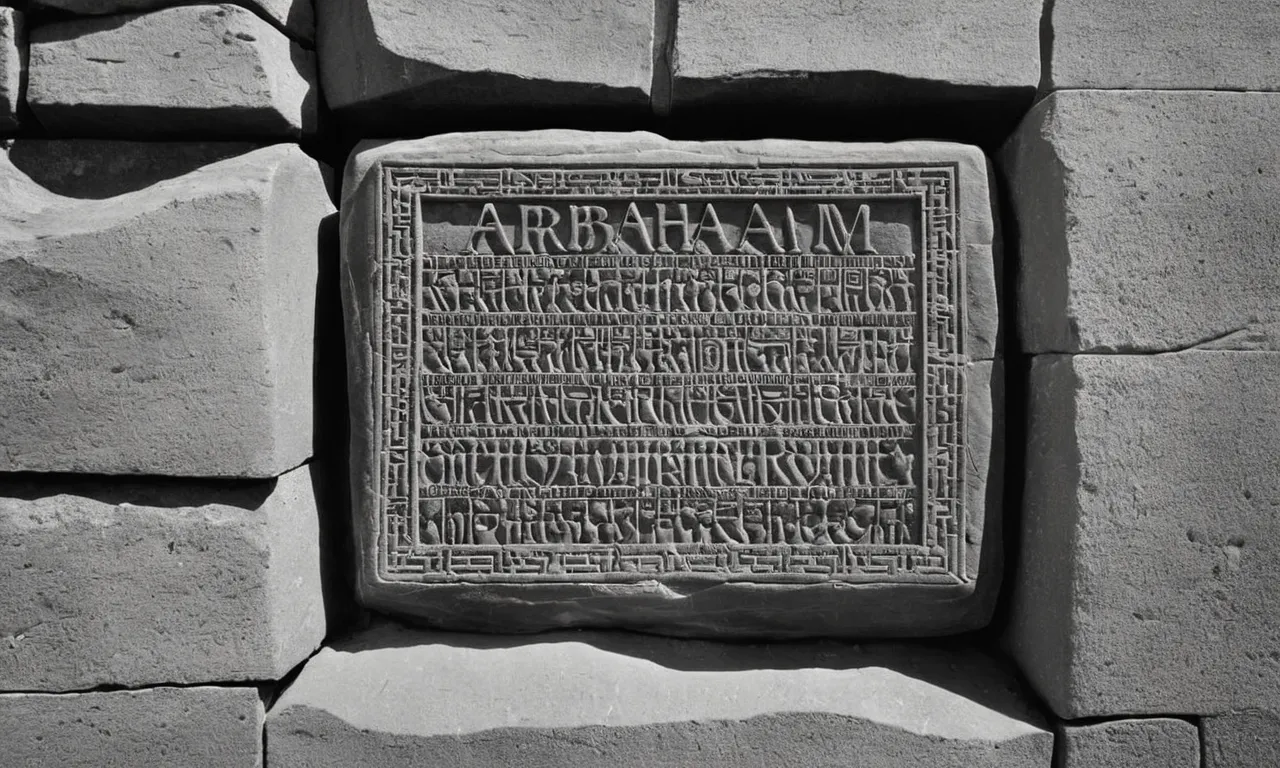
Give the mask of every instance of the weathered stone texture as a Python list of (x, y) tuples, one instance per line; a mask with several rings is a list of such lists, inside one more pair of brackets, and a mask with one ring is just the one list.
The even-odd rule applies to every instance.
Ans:
[(1002, 157), (1021, 240), (1020, 317), (1023, 343), (1028, 352), (1138, 352), (1175, 350), (1192, 347), (1226, 349), (1280, 349), (1280, 219), (1275, 202), (1280, 193), (1280, 136), (1273, 127), (1280, 121), (1280, 94), (1191, 92), (1085, 92), (1056, 92), (1036, 106), (1004, 150)]
[(0, 7), (0, 135), (17, 127), (19, 106), (22, 101), (23, 70), (27, 55), (26, 46), (26, 36), (23, 13), (12, 8)]
[(0, 741), (3, 764), (25, 768), (169, 768), (179, 766), (194, 768), (253, 768), (261, 765), (264, 707), (256, 687), (163, 687), (142, 690), (62, 694), (0, 694)]
[(1093, 725), (1079, 726), (1067, 724), (1060, 727), (1058, 732), (1061, 761), (1055, 768), (1200, 768), (1200, 740), (1196, 726), (1184, 720), (1167, 718), (1150, 718), (1112, 721)]
[(401, 121), (408, 110), (448, 108), (632, 107), (646, 109), (652, 77), (653, 0), (569, 0), (549, 4), (540, 0), (438, 0), (427, 5), (416, 0), (318, 0), (320, 76), (329, 107)]
[(1238, 0), (1211, 4), (1196, 0), (1128, 0), (1122, 3), (1105, 0), (1056, 0), (1051, 6), (1053, 36), (1049, 63), (1050, 87), (1058, 89), (1109, 88), (1280, 90), (1280, 6), (1271, 0)]
[(1027, 473), (1019, 571), (1015, 580), (1009, 646), (1030, 680), (1058, 715), (1069, 718), (1131, 714), (1206, 714), (1273, 705), (1280, 693), (1274, 658), (1280, 657), (1280, 638), (1273, 618), (1280, 609), (1280, 592), (1274, 574), (1280, 547), (1280, 405), (1280, 353), (1193, 351), (1153, 356), (1039, 356), (1032, 365)]
[(86, 18), (40, 26), (31, 33), (28, 101), (36, 119), (52, 136), (181, 138), (291, 137), (316, 130), (315, 56), (250, 11), (234, 5), (192, 5), (141, 14)]
[(310, 468), (303, 467), (272, 481), (210, 486), (189, 481), (103, 482), (87, 479), (44, 481), (8, 480), (0, 488), (0, 654), (0, 689), (42, 691), (86, 689), (101, 686), (279, 679), (318, 646), (326, 631), (320, 579), (318, 515)]
[(1204, 768), (1250, 768), (1254, 766), (1271, 766), (1280, 765), (1280, 718), (1274, 711), (1258, 710), (1237, 712), (1204, 718), (1201, 729), (1204, 746)]
[(574, 765), (655, 766), (707, 765), (897, 766), (1049, 768), (1053, 739), (1005, 669), (978, 653), (909, 646), (852, 646), (844, 645), (730, 646), (620, 634), (556, 634), (526, 641), (498, 637), (416, 633), (381, 627), (313, 658), (267, 716), (268, 764), (282, 768), (394, 763), (410, 753), (423, 764), (459, 766), (521, 765), (534, 767)]
[(1000, 0), (984, 3), (845, 3), (832, 0), (797, 0), (785, 3), (744, 3), (733, 0), (685, 0), (679, 4), (674, 50), (672, 98), (676, 108), (720, 100), (738, 100), (757, 104), (762, 97), (807, 101), (832, 101), (854, 106), (881, 106), (917, 94), (970, 93), (986, 98), (1005, 96), (1029, 101), (1040, 77), (1039, 26), (1041, 3), (1028, 0)]
[[(290, 35), (305, 42), (313, 41), (315, 30), (314, 12), (310, 0), (241, 0), (237, 4), (246, 7), (284, 29)], [(110, 15), (137, 12), (152, 11), (183, 4), (181, 0), (30, 0), (32, 7), (84, 15)]]
[(41, 189), (0, 156), (0, 467), (0, 471), (59, 471), (190, 476), (272, 477), (302, 463), (312, 455), (314, 333), (320, 221), (334, 210), (325, 189), (322, 168), (293, 145), (277, 145), (216, 163), (138, 191), (103, 200), (73, 200)]
[[(419, 141), (362, 145), (349, 165), (342, 208), (344, 298), (347, 312), (354, 487), (361, 598), (365, 605), (446, 628), (468, 631), (536, 631), (569, 626), (617, 626), (682, 635), (754, 637), (937, 635), (981, 627), (989, 620), (1000, 577), (1001, 445), (1001, 363), (995, 360), (997, 317), (992, 249), (994, 237), (986, 160), (977, 148), (943, 143), (853, 144), (794, 142), (672, 142), (647, 134), (603, 134), (550, 131), (528, 133), (453, 134)], [(950, 350), (932, 357), (954, 367), (944, 370), (919, 358), (933, 394), (963, 390), (964, 400), (946, 400), (948, 410), (929, 410), (931, 455), (942, 455), (927, 491), (889, 477), (894, 460), (887, 438), (868, 444), (862, 466), (888, 469), (862, 475), (873, 491), (852, 490), (855, 470), (836, 468), (805, 483), (741, 452), (717, 465), (715, 480), (703, 481), (677, 467), (653, 480), (653, 451), (695, 451), (701, 434), (734, 435), (784, 451), (765, 429), (799, 436), (797, 466), (819, 466), (809, 436), (840, 433), (874, 440), (885, 421), (850, 427), (853, 411), (807, 414), (797, 407), (762, 428), (767, 417), (747, 406), (733, 410), (733, 394), (718, 394), (717, 419), (658, 405), (613, 417), (565, 409), (559, 416), (498, 410), (501, 395), (478, 390), (490, 411), (465, 410), (460, 387), (479, 371), (496, 384), (514, 369), (522, 382), (545, 382), (557, 393), (541, 399), (559, 403), (559, 384), (592, 369), (591, 387), (612, 379), (621, 402), (658, 401), (627, 372), (658, 369), (660, 381), (696, 383), (705, 372), (727, 371), (746, 389), (812, 366), (812, 376), (859, 376), (872, 365), (836, 359), (834, 341), (811, 355), (788, 348), (785, 366), (764, 360), (743, 340), (741, 361), (698, 354), (683, 367), (647, 356), (652, 335), (637, 335), (636, 344), (611, 344), (608, 360), (579, 364), (580, 357), (554, 354), (557, 346), (594, 356), (594, 336), (555, 344), (536, 367), (519, 361), (526, 335), (507, 348), (487, 344), (515, 326), (552, 328), (563, 339), (588, 316), (605, 314), (629, 327), (658, 327), (655, 315), (680, 321), (661, 325), (691, 359), (696, 333), (681, 329), (711, 324), (733, 331), (724, 338), (763, 339), (744, 330), (754, 321), (818, 323), (814, 315), (841, 311), (844, 325), (856, 325), (856, 313), (815, 303), (776, 305), (768, 316), (751, 296), (784, 296), (784, 281), (811, 296), (800, 272), (769, 276), (769, 287), (728, 285), (720, 270), (737, 275), (760, 269), (766, 258), (822, 260), (814, 198), (787, 196), (830, 182), (825, 200), (840, 200), (852, 222), (851, 189), (871, 201), (864, 231), (872, 247), (860, 258), (873, 285), (886, 259), (925, 259), (944, 276), (916, 291), (921, 305), (955, 307), (946, 317), (966, 317), (968, 325), (929, 320), (928, 328), (955, 328), (932, 341)], [(498, 255), (468, 254), (468, 236), (482, 210), (480, 204), (456, 199), (480, 182), (514, 227), (520, 214), (507, 193), (531, 195), (585, 178), (592, 188), (579, 190), (618, 222), (624, 210), (637, 210), (631, 229), (654, 226), (659, 202), (677, 197), (684, 182), (704, 200), (718, 200), (728, 235), (699, 244), (706, 253), (696, 261), (696, 244), (671, 238), (686, 254), (655, 252), (656, 234), (608, 246), (603, 237), (569, 254), (568, 207), (555, 214), (562, 230), (537, 246), (551, 248), (565, 278), (515, 272), (510, 290), (482, 295), (474, 287), (458, 293), (449, 286), (487, 259), (492, 269), (527, 258), (492, 243), (478, 244)], [(606, 310), (573, 300), (572, 288), (556, 295), (559, 279), (583, 281), (633, 263), (637, 268), (617, 282), (655, 286), (651, 293), (630, 292)], [(744, 198), (773, 208), (755, 215), (793, 224), (796, 256), (779, 256), (780, 242), (740, 245), (751, 208)], [(900, 192), (933, 172), (954, 197), (918, 188), (919, 200), (929, 199), (931, 227), (958, 226), (948, 237), (924, 236), (920, 201), (904, 202)], [(415, 306), (397, 286), (408, 285), (407, 265), (421, 256), (417, 241), (437, 260), (422, 271), (431, 286)], [(714, 510), (686, 489), (712, 484), (742, 500), (743, 512)], [(536, 500), (528, 503), (471, 502), (467, 486), (516, 487), (512, 498)], [(410, 195), (439, 183), (459, 185), (447, 204), (425, 196), (420, 207)], [(398, 346), (414, 335), (398, 329), (417, 314), (426, 329), (417, 353)], [(562, 420), (590, 440), (581, 451), (554, 440)], [(438, 329), (439, 318), (452, 312), (457, 339), (484, 328), (480, 341), (447, 341)], [(470, 449), (487, 454), (472, 465), (491, 476), (477, 481), (462, 470), (446, 478), (445, 467), (465, 467)], [(705, 265), (707, 287), (691, 292), (693, 307), (676, 297), (693, 290), (697, 274), (682, 264)], [(795, 490), (831, 490), (832, 502), (796, 501)], [(466, 309), (425, 304), (429, 300), (447, 303), (451, 292), (477, 302)], [(392, 473), (402, 466), (421, 466), (417, 480), (394, 481)], [(391, 220), (375, 212), (422, 210), (420, 225), (398, 214)], [(484, 439), (503, 439), (495, 448), (471, 442), (467, 431), (485, 430)], [(923, 345), (903, 341), (894, 354), (920, 356)], [(920, 428), (913, 415), (892, 433), (895, 439)], [(421, 429), (406, 422), (421, 391)], [(742, 480), (730, 467), (735, 459), (759, 473)], [(587, 506), (581, 485), (606, 486)], [(598, 498), (634, 499), (643, 492), (645, 498), (605, 508)], [(558, 296), (555, 303), (519, 299), (519, 295)], [(922, 412), (941, 402), (919, 394)], [(642, 510), (660, 485), (664, 500)], [(487, 458), (509, 450), (522, 452), (512, 460)], [(706, 204), (688, 204), (693, 224)], [(636, 442), (654, 435), (668, 439), (667, 445)], [(658, 175), (673, 179), (656, 188), (647, 180)], [(631, 168), (651, 193), (633, 187)], [(539, 189), (529, 179), (562, 179)], [(900, 370), (892, 360), (881, 360), (878, 370)], [(874, 509), (861, 498), (892, 499)], [(957, 199), (961, 209), (945, 216), (941, 211)], [(915, 516), (914, 503), (938, 517)], [(592, 295), (609, 302), (605, 289), (591, 288)], [(519, 464), (519, 473), (499, 474), (499, 469)], [(641, 267), (642, 260), (662, 261), (667, 266)], [(866, 560), (869, 544), (883, 560)], [(514, 228), (502, 237), (524, 242)], [(483, 360), (475, 350), (498, 349)], [(456, 430), (461, 441), (440, 442)], [(846, 398), (871, 397), (846, 389)], [(779, 199), (796, 203), (783, 213)], [(586, 455), (601, 456), (593, 469)], [(785, 174), (760, 181), (757, 174)], [(899, 315), (914, 317), (905, 303)], [(828, 289), (842, 278), (826, 277)], [(964, 434), (950, 428), (963, 420)], [(905, 169), (895, 177), (885, 167)]]

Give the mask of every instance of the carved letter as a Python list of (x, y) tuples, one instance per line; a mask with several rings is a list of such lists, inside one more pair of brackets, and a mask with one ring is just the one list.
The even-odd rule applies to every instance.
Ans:
[[(875, 254), (875, 250), (871, 247), (870, 234), (870, 214), (869, 205), (860, 205), (851, 227), (846, 230), (842, 215), (835, 204), (821, 203), (817, 205), (818, 213), (818, 221), (815, 234), (815, 242), (812, 249), (815, 254), (838, 253), (842, 255), (865, 254)], [(862, 235), (861, 248), (855, 251), (852, 246), (854, 234), (862, 224)], [(832, 238), (834, 249), (828, 247), (825, 242), (825, 237), (829, 234)]]
[(488, 233), (496, 234), (499, 242), (508, 254), (514, 254), (514, 250), (503, 226), (493, 203), (484, 203), (478, 222), (473, 229), (466, 252), (473, 254), (477, 252), (476, 246), (479, 239), (489, 243), (491, 250), (496, 251), (492, 245), (492, 241), (484, 236)]
[[(521, 221), (520, 252), (528, 254), (548, 254), (545, 245), (546, 238), (549, 236), (559, 252), (564, 252), (565, 248), (553, 230), (561, 217), (558, 211), (548, 206), (532, 205), (520, 205)], [(536, 250), (530, 241), (531, 232), (536, 239)], [(549, 224), (543, 224), (544, 216), (549, 216)]]
[[(571, 229), (571, 240), (569, 250), (575, 253), (595, 249), (597, 241), (604, 245), (613, 241), (614, 235), (614, 229), (607, 222), (607, 210), (601, 206), (588, 206), (570, 205)], [(584, 246), (580, 241), (584, 232), (588, 239)]]
[(693, 249), (691, 234), (691, 228), (687, 204), (681, 203), (677, 206), (680, 216), (679, 220), (671, 220), (667, 218), (667, 204), (658, 202), (657, 206), (656, 224), (658, 244), (657, 253), (670, 254), (677, 252), (677, 250), (668, 245), (666, 234), (669, 229), (678, 229), (681, 239), (678, 252), (683, 253), (690, 253)]
[(633, 200), (629, 205), (613, 242), (615, 248), (623, 242), (623, 236), (629, 228), (639, 233), (641, 249), (632, 249), (642, 253), (652, 253), (654, 249), (651, 238), (636, 204)]
[(721, 246), (721, 253), (730, 253), (730, 245), (719, 218), (712, 204), (708, 203), (705, 207), (700, 221), (695, 230), (694, 238), (696, 246), (701, 246), (701, 252), (711, 252), (704, 238), (704, 231), (708, 229), (719, 239)]
[(771, 253), (779, 254), (783, 253), (783, 248), (779, 243), (773, 228), (767, 219), (759, 204), (754, 203), (745, 226), (742, 232), (737, 252), (756, 254), (762, 253), (749, 241), (750, 236), (754, 234), (764, 235), (767, 239)]

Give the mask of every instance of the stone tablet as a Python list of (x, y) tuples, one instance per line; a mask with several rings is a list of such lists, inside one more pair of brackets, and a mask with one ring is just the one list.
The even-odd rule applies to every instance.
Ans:
[(341, 213), (351, 366), (355, 509), (365, 604), (449, 628), (519, 631), (609, 625), (683, 634), (764, 636), (934, 634), (979, 628), (988, 620), (999, 572), (991, 456), (994, 317), (993, 234), (986, 160), (977, 148), (946, 144), (851, 145), (774, 141), (730, 143), (671, 142), (646, 134), (556, 132), (449, 135), (421, 141), (363, 145), (349, 167)]

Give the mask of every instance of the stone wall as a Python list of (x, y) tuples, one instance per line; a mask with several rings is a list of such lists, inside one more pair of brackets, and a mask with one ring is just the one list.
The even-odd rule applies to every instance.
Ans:
[[(260, 0), (204, 5), (155, 0), (0, 0), (0, 354), (0, 763), (16, 765), (618, 765), (1259, 766), (1280, 764), (1280, 588), (1273, 587), (1280, 536), (1280, 221), (1271, 196), (1280, 192), (1280, 9), (1273, 3), (1034, 0), (882, 4), (701, 0)], [(968, 413), (984, 448), (965, 455), (988, 514), (960, 533), (980, 588), (941, 593), (875, 585), (821, 585), (822, 592), (706, 592), (672, 583), (434, 597), (413, 583), (383, 600), (362, 532), (364, 411), (374, 412), (374, 374), (361, 357), (360, 283), (349, 266), (380, 193), (370, 169), (390, 158), (447, 157), (460, 166), (502, 165), (511, 149), (574, 167), (653, 163), (756, 166), (843, 156), (873, 167), (925, 157), (971, 174), (956, 216), (966, 225), (968, 379), (987, 407)], [(670, 143), (648, 136), (522, 132), (546, 128), (659, 133), (677, 140), (782, 139), (911, 144)], [(513, 132), (377, 146), (357, 142), (498, 129)], [(370, 606), (431, 625), (414, 629)]]

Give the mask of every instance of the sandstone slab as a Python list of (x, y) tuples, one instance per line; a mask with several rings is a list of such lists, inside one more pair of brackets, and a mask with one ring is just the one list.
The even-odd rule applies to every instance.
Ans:
[(671, 142), (649, 134), (551, 132), (448, 135), (420, 141), (361, 145), (347, 171), (341, 220), (352, 417), (353, 485), (362, 597), (366, 605), (450, 628), (532, 632), (560, 626), (617, 626), (690, 635), (922, 635), (964, 631), (987, 623), (999, 578), (1000, 402), (992, 223), (986, 160), (975, 147), (933, 143), (866, 145), (793, 142)]
[(195, 768), (253, 768), (261, 765), (264, 707), (256, 687), (162, 687), (153, 689), (72, 694), (0, 694), (0, 742), (4, 747), (4, 764), (29, 768), (164, 768), (177, 765)]
[(328, 105), (339, 112), (399, 122), (416, 115), (438, 121), (442, 110), (578, 107), (625, 107), (647, 109), (652, 76), (653, 0), (568, 0), (551, 4), (535, 0), (438, 0), (427, 5), (414, 0), (319, 0), (318, 43), (321, 80)]
[(1200, 768), (1200, 737), (1195, 725), (1185, 720), (1166, 718), (1114, 720), (1091, 725), (1064, 725), (1059, 728), (1061, 763), (1057, 768)]
[(332, 212), (321, 167), (294, 146), (279, 145), (231, 158), (133, 192), (101, 200), (65, 198), (41, 188), (0, 156), (0, 443), (0, 471), (40, 471), (271, 478), (306, 461), (313, 453), (314, 336), (318, 249), (322, 219)]
[(1210, 714), (1272, 705), (1280, 694), (1275, 662), (1280, 650), (1274, 619), (1280, 607), (1274, 560), (1280, 553), (1280, 418), (1280, 353), (1192, 351), (1154, 356), (1039, 356), (1031, 369), (1029, 438), (1020, 563), (1015, 581), (1008, 644), (1029, 679), (1057, 714), (1065, 718), (1160, 713)]
[(19, 109), (23, 99), (23, 72), (27, 57), (26, 34), (23, 13), (12, 8), (0, 7), (0, 133), (11, 131), (18, 126)]
[(1227, 349), (1280, 349), (1280, 217), (1273, 202), (1280, 193), (1280, 139), (1273, 127), (1280, 118), (1280, 94), (1191, 92), (1056, 92), (1035, 107), (1001, 154), (1021, 239), (1020, 328), (1028, 352), (1158, 352), (1196, 347)]
[[(889, 117), (895, 108), (914, 105), (934, 108), (954, 102), (980, 103), (987, 112), (997, 111), (1002, 103), (1014, 103), (1020, 111), (1030, 104), (1040, 77), (1039, 23), (1042, 3), (1025, 0), (999, 0), (983, 3), (950, 2), (844, 3), (831, 0), (795, 0), (785, 3), (744, 3), (733, 0), (687, 0), (679, 3), (671, 71), (672, 109), (750, 105), (754, 115), (760, 117), (768, 103), (806, 109), (823, 103), (849, 107), (857, 117), (843, 130), (862, 130)], [(949, 129), (948, 121), (940, 121), (923, 133), (932, 136)], [(873, 121), (859, 110), (872, 107), (877, 111)]]
[(622, 634), (556, 633), (529, 640), (379, 628), (314, 656), (267, 715), (268, 764), (314, 768), (399, 762), (409, 753), (424, 765), (479, 766), (505, 765), (724, 766), (748, 765), (996, 767), (1049, 768), (1054, 740), (1004, 667), (975, 652), (911, 646), (853, 646), (830, 643), (762, 646), (718, 644)]
[(311, 653), (325, 636), (325, 615), (321, 591), (318, 516), (311, 469), (306, 466), (272, 481), (211, 485), (191, 481), (5, 480), (0, 492), (0, 572), (5, 588), (0, 596), (0, 690), (63, 691), (102, 686), (278, 679)]
[(1245, 0), (1222, 5), (1206, 4), (1195, 0), (1108, 2), (1104, 0), (1054, 0), (1051, 20), (1053, 36), (1049, 63), (1049, 86), (1056, 89), (1101, 88), (1208, 89), (1280, 91), (1280, 8), (1271, 0)]
[(1201, 719), (1201, 728), (1204, 745), (1204, 768), (1235, 768), (1254, 766), (1280, 765), (1280, 717), (1272, 710), (1259, 710), (1235, 712)]
[[(253, 11), (298, 40), (313, 43), (315, 31), (314, 12), (310, 0), (243, 0), (237, 3)], [(181, 0), (30, 0), (32, 7), (89, 16), (122, 14), (157, 10), (182, 4)]]
[(315, 56), (247, 9), (225, 4), (181, 6), (142, 14), (85, 18), (42, 25), (31, 33), (28, 101), (35, 118), (51, 135), (130, 138), (245, 138), (296, 137), (316, 130)]

